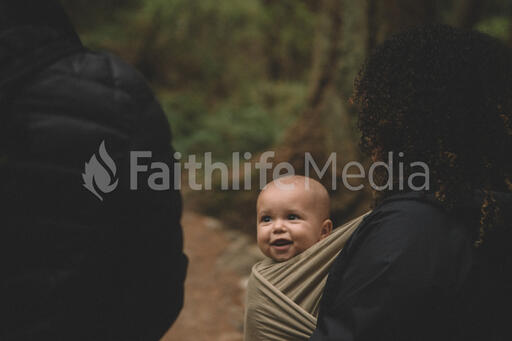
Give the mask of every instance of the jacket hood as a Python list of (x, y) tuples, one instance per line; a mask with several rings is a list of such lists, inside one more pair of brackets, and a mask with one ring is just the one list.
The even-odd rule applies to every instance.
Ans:
[(1, 0), (0, 5), (0, 102), (7, 96), (5, 92), (10, 91), (25, 78), (64, 56), (82, 48), (79, 38), (61, 5), (56, 0)]
[(2, 0), (0, 3), (0, 32), (18, 27), (25, 26), (43, 27), (48, 28), (60, 34), (65, 35), (73, 39), (79, 39), (70, 21), (63, 8), (57, 0)]

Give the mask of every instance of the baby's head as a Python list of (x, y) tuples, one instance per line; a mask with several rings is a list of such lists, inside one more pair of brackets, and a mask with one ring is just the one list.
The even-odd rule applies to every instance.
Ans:
[(324, 186), (314, 179), (298, 176), (288, 176), (277, 179), (266, 185), (259, 195), (257, 202), (257, 238), (258, 246), (265, 255), (277, 261), (285, 261), (302, 252), (327, 236), (332, 230), (332, 222), (329, 218), (330, 204), (328, 193)]

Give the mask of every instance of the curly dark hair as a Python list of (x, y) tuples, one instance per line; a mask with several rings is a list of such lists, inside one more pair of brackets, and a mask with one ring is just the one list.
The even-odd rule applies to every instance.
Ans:
[[(484, 192), (480, 212), (476, 212), (475, 231), (476, 247), (481, 243), (485, 232), (499, 220), (499, 208), (493, 196), (493, 191), (512, 192), (512, 53), (507, 47), (497, 40), (479, 32), (462, 30), (443, 25), (437, 25), (418, 28), (395, 35), (378, 47), (366, 61), (356, 79), (353, 99), (360, 107), (358, 124), (362, 134), (361, 148), (376, 160), (387, 161), (389, 152), (393, 152), (394, 161), (403, 163), (405, 178), (415, 171), (408, 166), (411, 162), (422, 161), (429, 166), (430, 190), (448, 211), (454, 209), (478, 191)], [(396, 192), (398, 187), (376, 194), (376, 202)], [(380, 174), (376, 181), (383, 181), (384, 175)], [(403, 158), (397, 155), (403, 151)], [(406, 185), (405, 190), (412, 190)]]

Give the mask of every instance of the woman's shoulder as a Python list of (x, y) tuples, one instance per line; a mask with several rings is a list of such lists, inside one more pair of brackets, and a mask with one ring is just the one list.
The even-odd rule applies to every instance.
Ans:
[(412, 192), (393, 195), (381, 202), (364, 220), (354, 234), (347, 248), (354, 250), (364, 245), (370, 246), (374, 249), (392, 249), (394, 253), (402, 251), (407, 252), (419, 249), (443, 250), (454, 249), (469, 249), (471, 237), (470, 229), (466, 225), (463, 218), (448, 212), (428, 194), (423, 192)]
[(380, 226), (388, 230), (394, 230), (413, 233), (430, 232), (439, 232), (449, 226), (463, 226), (462, 219), (455, 214), (447, 212), (433, 196), (424, 192), (408, 192), (393, 195), (383, 200), (365, 220), (366, 224), (374, 226)]

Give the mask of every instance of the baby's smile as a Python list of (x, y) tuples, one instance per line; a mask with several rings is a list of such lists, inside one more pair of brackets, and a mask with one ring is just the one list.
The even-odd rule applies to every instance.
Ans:
[(288, 239), (283, 238), (279, 238), (270, 243), (271, 247), (277, 253), (284, 253), (288, 251), (292, 246), (293, 245), (293, 241)]

